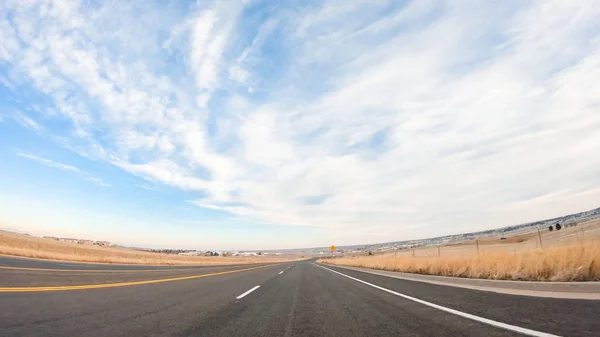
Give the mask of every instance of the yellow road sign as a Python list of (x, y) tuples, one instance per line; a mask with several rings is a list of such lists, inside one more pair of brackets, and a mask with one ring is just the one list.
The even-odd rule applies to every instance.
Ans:
[(336, 246), (334, 245), (333, 244), (330, 248), (330, 249), (333, 253), (336, 249)]

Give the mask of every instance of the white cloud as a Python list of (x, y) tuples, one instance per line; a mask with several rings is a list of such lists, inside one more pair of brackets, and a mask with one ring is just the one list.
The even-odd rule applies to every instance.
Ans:
[(600, 195), (597, 176), (600, 121), (597, 79), (600, 75), (600, 8), (592, 1), (493, 2), (417, 1), (401, 4), (391, 1), (328, 1), (303, 8), (254, 8), (249, 15), (244, 9), (260, 4), (219, 1), (192, 7), (189, 16), (181, 18), (179, 12), (145, 6), (111, 4), (106, 7), (64, 6), (57, 2), (28, 7), (17, 1), (6, 3), (11, 16), (0, 15), (0, 57), (51, 100), (59, 116), (73, 123), (69, 134), (64, 136), (64, 145), (92, 158), (103, 160), (137, 176), (190, 191), (203, 191), (193, 204), (266, 223), (322, 228), (343, 242), (376, 241), (418, 237), (485, 228), (553, 216), (597, 206)]
[(85, 179), (103, 187), (110, 187), (110, 185), (106, 183), (101, 179), (93, 176), (85, 172), (74, 166), (53, 161), (49, 159), (26, 153), (21, 152), (17, 152), (16, 155), (39, 163), (46, 166), (64, 171), (75, 173), (79, 175)]
[(237, 64), (232, 66), (229, 69), (229, 75), (232, 80), (242, 83), (247, 83), (249, 79), (249, 72), (238, 65)]
[(125, 162), (113, 162), (114, 165), (134, 174), (151, 181), (156, 181), (164, 183), (188, 190), (203, 190), (208, 188), (209, 183), (203, 180), (187, 175), (176, 163), (166, 160), (158, 162), (153, 162), (145, 164), (133, 164)]
[(146, 190), (153, 191), (157, 191), (157, 189), (151, 186), (144, 184), (135, 184), (135, 186)]
[[(229, 68), (229, 76), (231, 80), (244, 84), (249, 84), (251, 76), (250, 72), (245, 68), (254, 66), (262, 60), (262, 58), (258, 56), (260, 50), (263, 46), (267, 38), (272, 34), (274, 29), (280, 24), (279, 19), (275, 18), (270, 18), (258, 28), (256, 35), (252, 40), (252, 41), (232, 63), (233, 63)], [(252, 94), (253, 90), (251, 86), (248, 87), (248, 92)]]
[(12, 91), (15, 89), (14, 85), (5, 77), (0, 75), (0, 84), (4, 85), (7, 88)]
[(110, 187), (111, 185), (107, 183), (105, 183), (102, 179), (95, 177), (89, 176), (85, 176), (87, 177), (83, 178), (94, 183), (100, 186), (105, 187)]
[(13, 116), (12, 116), (14, 120), (22, 126), (30, 130), (37, 131), (39, 131), (41, 128), (39, 124), (31, 118), (23, 113), (19, 111), (14, 111)]
[(210, 88), (216, 80), (217, 72), (215, 63), (218, 59), (222, 51), (224, 42), (224, 33), (218, 34), (211, 42), (211, 33), (216, 22), (216, 13), (212, 10), (206, 10), (199, 15), (196, 19), (193, 26), (193, 31), (191, 37), (191, 53), (192, 67), (198, 71), (197, 80), (197, 84), (199, 88), (204, 89)]
[(76, 172), (76, 173), (80, 173), (81, 172), (78, 168), (68, 165), (60, 163), (56, 163), (48, 159), (26, 153), (18, 152), (17, 155), (21, 157), (29, 159), (40, 163), (44, 165), (62, 170)]
[(212, 8), (203, 10), (194, 18), (190, 38), (190, 51), (191, 67), (196, 73), (196, 83), (200, 93), (197, 99), (199, 108), (205, 108), (213, 91), (219, 87), (219, 79), (222, 67), (223, 69), (222, 60), (224, 51), (229, 38), (234, 28), (237, 17), (241, 9), (241, 3), (231, 2), (216, 2)]

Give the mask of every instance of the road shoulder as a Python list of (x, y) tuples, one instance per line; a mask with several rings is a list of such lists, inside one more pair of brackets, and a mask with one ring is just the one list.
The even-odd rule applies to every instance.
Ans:
[[(493, 292), (505, 294), (527, 296), (569, 299), (600, 300), (600, 282), (540, 282), (518, 281), (490, 280), (447, 277), (443, 276), (425, 275), (405, 273), (364, 268), (333, 265), (331, 266), (399, 279), (421, 282), (439, 285), (456, 287), (474, 290)], [(330, 264), (322, 264), (328, 266)]]

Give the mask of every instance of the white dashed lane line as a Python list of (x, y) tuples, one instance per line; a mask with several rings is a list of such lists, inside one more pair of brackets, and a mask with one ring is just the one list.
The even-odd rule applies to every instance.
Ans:
[(238, 300), (243, 298), (260, 287), (260, 285), (258, 285), (252, 288), (240, 295), (235, 298), (238, 299)]

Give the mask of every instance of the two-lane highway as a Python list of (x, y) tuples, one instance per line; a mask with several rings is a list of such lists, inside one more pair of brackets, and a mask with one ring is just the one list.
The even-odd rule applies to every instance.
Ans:
[[(600, 301), (555, 299), (508, 295), (402, 280), (339, 268), (317, 265), (310, 261), (269, 265), (248, 265), (205, 267), (165, 267), (92, 265), (46, 262), (41, 265), (33, 260), (2, 258), (0, 264), (8, 268), (0, 268), (0, 336), (283, 336), (516, 336), (527, 334), (534, 336), (597, 336), (600, 329)], [(57, 290), (46, 288), (58, 286), (66, 288)]]

